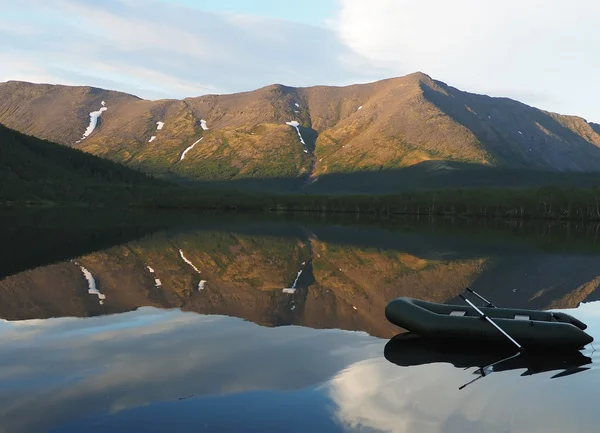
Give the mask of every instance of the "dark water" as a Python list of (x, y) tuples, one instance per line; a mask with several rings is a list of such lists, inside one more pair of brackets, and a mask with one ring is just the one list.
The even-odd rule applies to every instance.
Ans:
[(479, 369), (505, 357), (473, 346), (458, 353), (427, 345), (418, 347), (399, 344), (391, 338), (399, 331), (382, 316), (386, 303), (401, 295), (441, 302), (460, 302), (456, 297), (468, 285), (502, 306), (564, 310), (587, 323), (590, 335), (600, 339), (600, 249), (596, 226), (568, 224), (409, 220), (381, 222), (347, 219), (334, 221), (320, 218), (203, 215), (169, 216), (154, 214), (52, 216), (0, 214), (2, 249), (0, 276), (0, 383), (0, 432), (131, 432), (264, 431), (467, 432), (595, 432), (600, 420), (596, 406), (600, 377), (593, 345), (575, 353), (515, 357), (487, 369), (483, 378)]

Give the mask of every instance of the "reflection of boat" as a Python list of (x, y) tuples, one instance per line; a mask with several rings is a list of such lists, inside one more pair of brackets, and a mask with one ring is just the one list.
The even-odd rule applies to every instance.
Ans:
[(583, 331), (588, 326), (566, 313), (518, 309), (496, 308), (479, 308), (488, 321), (482, 320), (482, 316), (474, 307), (455, 305), (446, 305), (403, 297), (390, 301), (385, 310), (386, 318), (392, 323), (416, 334), (430, 338), (437, 338), (446, 340), (483, 341), (487, 343), (507, 344), (506, 335), (489, 324), (491, 320), (521, 345), (526, 348), (537, 347), (580, 348), (592, 342), (593, 338)]
[(493, 365), (493, 371), (503, 371), (519, 369), (526, 369), (522, 376), (557, 370), (564, 370), (553, 377), (559, 377), (585, 370), (582, 366), (589, 364), (593, 361), (578, 350), (555, 351), (547, 350), (532, 350), (524, 352), (517, 356), (510, 356), (516, 353), (511, 347), (505, 346), (479, 344), (475, 345), (461, 342), (425, 338), (409, 333), (395, 335), (385, 346), (384, 353), (385, 357), (389, 362), (405, 367), (436, 363), (449, 363), (458, 368), (467, 368), (471, 367), (482, 368)]

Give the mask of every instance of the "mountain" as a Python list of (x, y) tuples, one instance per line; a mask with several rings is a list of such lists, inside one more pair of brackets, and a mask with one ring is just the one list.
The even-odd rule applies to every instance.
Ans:
[(255, 179), (294, 179), (304, 184), (335, 174), (377, 172), (419, 167), (426, 171), (460, 170), (460, 164), (518, 170), (600, 171), (600, 126), (578, 117), (550, 113), (507, 98), (495, 98), (463, 92), (420, 72), (403, 77), (344, 87), (319, 86), (306, 88), (295, 88), (277, 84), (249, 92), (224, 95), (209, 95), (181, 100), (146, 101), (131, 95), (94, 88), (35, 84), (12, 81), (0, 84), (0, 123), (20, 131), (92, 153), (149, 173), (187, 181), (225, 181)]
[(92, 189), (107, 188), (113, 191), (118, 188), (134, 186), (149, 186), (162, 184), (142, 173), (132, 170), (121, 165), (86, 153), (80, 150), (70, 148), (44, 140), (26, 135), (0, 125), (0, 201), (19, 202), (31, 200), (79, 199)]

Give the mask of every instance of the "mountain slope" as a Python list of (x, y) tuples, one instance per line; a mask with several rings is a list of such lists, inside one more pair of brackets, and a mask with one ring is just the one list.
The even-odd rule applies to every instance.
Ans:
[(14, 201), (71, 198), (78, 197), (87, 187), (115, 187), (135, 185), (155, 185), (160, 184), (145, 175), (110, 161), (99, 158), (76, 149), (71, 149), (48, 141), (25, 135), (0, 125), (0, 201)]
[[(296, 178), (300, 183), (327, 174), (399, 169), (428, 161), (454, 161), (492, 167), (569, 171), (600, 171), (600, 126), (576, 117), (549, 113), (506, 98), (494, 98), (462, 92), (419, 72), (403, 77), (344, 87), (321, 86), (302, 88), (273, 85), (250, 92), (226, 95), (210, 95), (180, 100), (145, 101), (130, 95), (87, 87), (54, 86), (15, 82), (0, 83), (0, 122), (17, 130), (56, 141), (158, 175), (187, 180), (222, 181), (271, 178)], [(100, 112), (96, 127), (82, 140), (83, 133), (90, 124), (90, 114)]]

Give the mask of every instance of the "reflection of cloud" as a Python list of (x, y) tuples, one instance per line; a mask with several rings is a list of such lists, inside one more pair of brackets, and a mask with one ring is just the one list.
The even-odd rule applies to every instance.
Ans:
[[(357, 362), (342, 371), (324, 387), (338, 407), (337, 416), (344, 425), (351, 427), (367, 427), (377, 431), (400, 433), (447, 433), (486, 432), (571, 433), (596, 431), (600, 421), (595, 405), (600, 376), (595, 369), (565, 378), (550, 379), (557, 371), (525, 377), (519, 376), (523, 371), (496, 372), (459, 392), (458, 387), (475, 377), (470, 374), (475, 369), (465, 370), (457, 369), (450, 365), (441, 363), (408, 368), (399, 367), (379, 358)], [(600, 302), (584, 304), (577, 310), (563, 310), (588, 323), (591, 335), (600, 336)]]
[[(0, 424), (8, 431), (24, 431), (41, 427), (35, 423), (63, 422), (75, 414), (79, 417), (112, 412), (162, 401), (172, 401), (182, 397), (247, 392), (253, 390), (296, 390), (324, 382), (342, 368), (364, 357), (381, 355), (382, 342), (363, 333), (332, 330), (322, 331), (297, 327), (265, 328), (238, 319), (143, 308), (135, 312), (84, 319), (67, 318), (22, 322), (2, 322), (0, 370), (13, 372), (12, 376), (0, 375)], [(28, 416), (32, 407), (36, 408), (36, 419)], [(23, 328), (29, 334), (22, 340), (20, 332)], [(4, 386), (9, 379), (11, 387)]]

